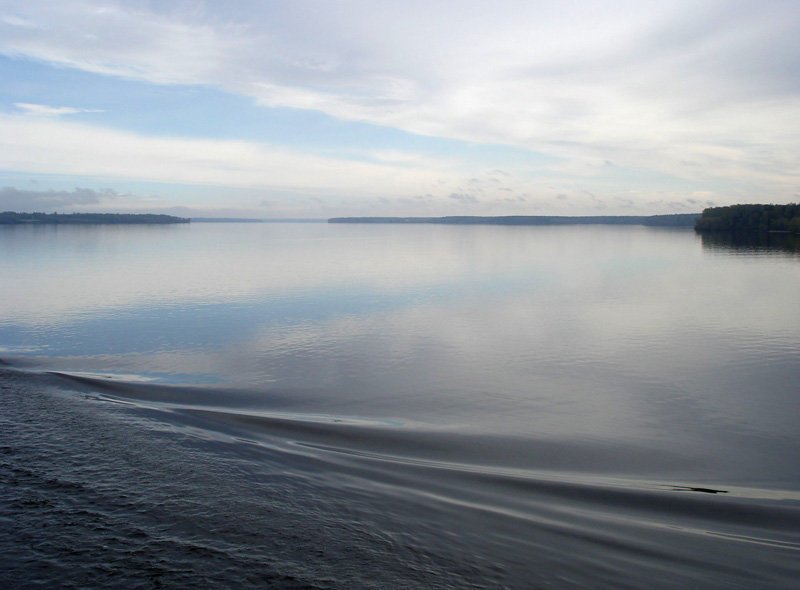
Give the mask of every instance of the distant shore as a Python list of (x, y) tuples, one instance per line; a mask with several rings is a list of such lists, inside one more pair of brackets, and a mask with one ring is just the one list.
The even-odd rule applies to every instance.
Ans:
[(102, 213), (73, 213), (69, 214), (47, 213), (23, 213), (7, 211), (0, 213), (0, 225), (33, 225), (72, 224), (89, 225), (112, 224), (116, 225), (125, 224), (176, 224), (189, 223), (191, 219), (159, 214), (124, 214)]
[(338, 217), (329, 219), (328, 223), (385, 224), (436, 224), (459, 225), (529, 225), (538, 226), (561, 225), (639, 225), (663, 227), (681, 227), (692, 228), (700, 217), (700, 213), (678, 214), (643, 216), (461, 216), (429, 217)]

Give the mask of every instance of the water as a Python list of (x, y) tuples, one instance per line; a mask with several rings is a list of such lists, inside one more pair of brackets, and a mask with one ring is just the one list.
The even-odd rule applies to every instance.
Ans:
[(350, 588), (425, 587), (606, 587), (794, 587), (800, 571), (800, 435), (797, 425), (800, 366), (800, 246), (788, 237), (740, 241), (644, 227), (489, 227), (292, 224), (193, 224), (188, 226), (0, 228), (0, 386), (0, 582), (5, 587), (60, 586)]

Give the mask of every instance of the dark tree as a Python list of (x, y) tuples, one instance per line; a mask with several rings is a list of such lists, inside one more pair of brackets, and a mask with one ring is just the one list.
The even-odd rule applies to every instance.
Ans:
[(732, 206), (707, 208), (703, 211), (702, 216), (696, 223), (695, 228), (698, 232), (717, 231), (742, 232), (790, 232), (800, 234), (800, 204), (775, 205), (771, 204), (744, 204)]

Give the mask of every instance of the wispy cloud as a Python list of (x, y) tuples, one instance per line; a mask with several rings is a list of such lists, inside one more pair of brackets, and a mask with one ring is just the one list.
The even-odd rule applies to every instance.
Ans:
[(63, 106), (57, 107), (32, 103), (24, 103), (18, 102), (13, 105), (25, 113), (37, 116), (54, 117), (65, 115), (84, 113), (98, 113), (104, 111), (97, 109), (88, 109)]
[(424, 167), (411, 167), (405, 162), (396, 165), (313, 155), (248, 141), (152, 137), (68, 122), (58, 119), (0, 115), (0, 168), (32, 173), (51, 173), (190, 184), (300, 191), (357, 196), (416, 193), (437, 185), (445, 177), (445, 185), (456, 185), (458, 176), (446, 161), (434, 162), (429, 160)]
[(13, 27), (31, 29), (42, 28), (36, 24), (32, 21), (12, 15), (5, 15), (0, 18), (0, 23)]
[(479, 203), (480, 199), (473, 195), (468, 193), (452, 193), (447, 197), (464, 205), (473, 205)]

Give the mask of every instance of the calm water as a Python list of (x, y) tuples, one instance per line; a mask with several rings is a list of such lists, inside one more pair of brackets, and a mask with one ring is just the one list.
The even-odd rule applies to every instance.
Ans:
[(702, 239), (691, 231), (627, 227), (476, 227), (300, 224), (193, 224), (188, 226), (0, 227), (0, 360), (0, 484), (0, 582), (3, 586), (274, 587), (284, 588), (537, 587), (797, 587), (800, 560), (800, 246), (787, 238), (738, 242), (719, 237)]

